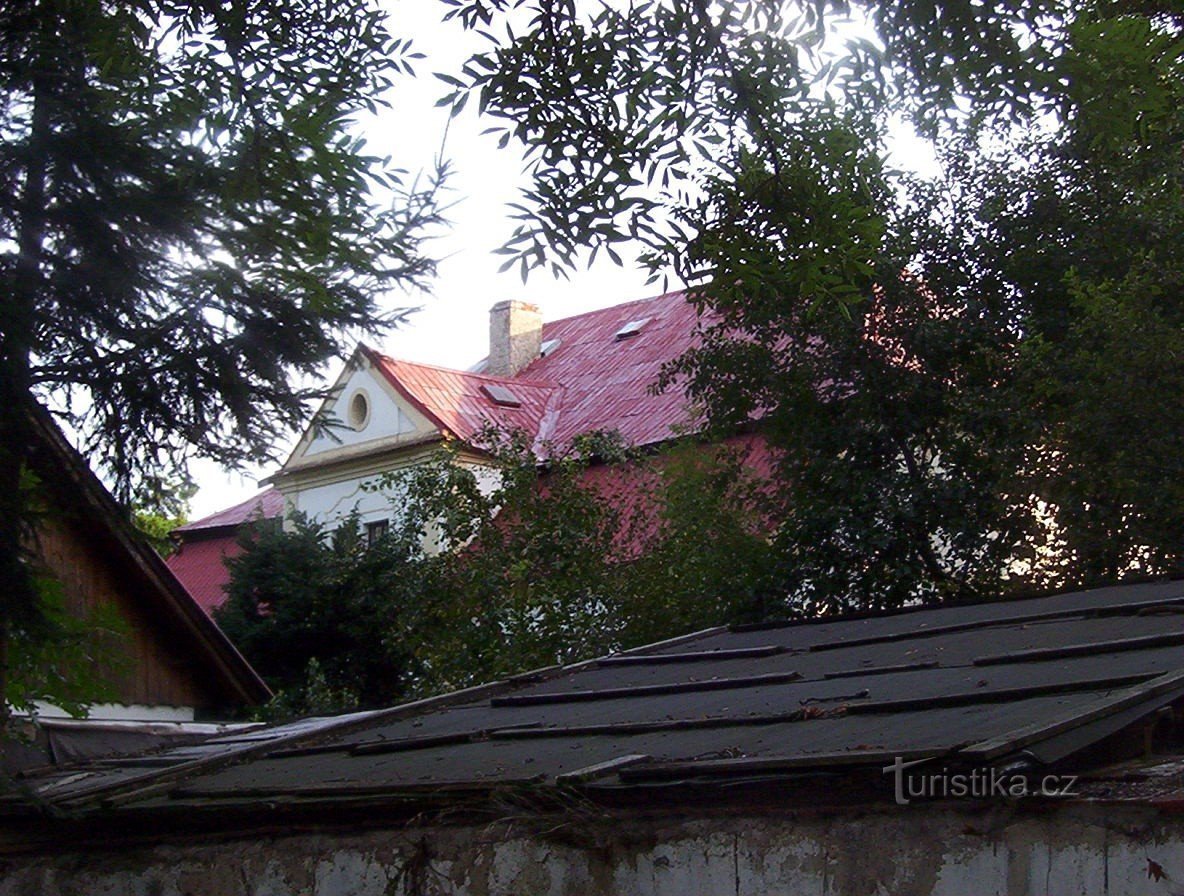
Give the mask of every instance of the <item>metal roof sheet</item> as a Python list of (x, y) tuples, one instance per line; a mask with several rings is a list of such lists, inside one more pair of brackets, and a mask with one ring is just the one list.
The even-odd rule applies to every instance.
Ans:
[(175, 552), (166, 559), (166, 564), (199, 606), (209, 615), (226, 601), (226, 587), (230, 580), (230, 574), (225, 564), (226, 559), (238, 556), (242, 551), (235, 534), (231, 533), (215, 537), (182, 541)]
[(205, 530), (225, 528), (235, 528), (243, 523), (258, 519), (270, 519), (282, 514), (284, 507), (284, 498), (277, 489), (269, 488), (256, 495), (231, 507), (176, 528), (175, 532), (190, 534), (197, 534)]
[[(615, 430), (633, 447), (670, 440), (676, 429), (695, 423), (680, 389), (669, 389), (659, 394), (651, 394), (661, 369), (697, 343), (698, 312), (679, 291), (543, 324), (542, 341), (552, 348), (513, 377), (497, 377), (401, 361), (371, 351), (371, 359), (395, 386), (424, 413), (462, 440), (471, 440), (487, 426), (525, 431), (540, 441), (563, 446), (579, 435), (598, 430)], [(503, 407), (491, 400), (484, 386), (509, 390), (522, 402), (520, 407)], [(624, 326), (645, 319), (645, 323), (626, 339), (615, 338)]]

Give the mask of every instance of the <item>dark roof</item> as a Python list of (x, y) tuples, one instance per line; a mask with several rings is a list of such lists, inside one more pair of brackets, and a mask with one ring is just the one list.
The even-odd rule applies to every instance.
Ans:
[(44, 797), (67, 808), (84, 809), (101, 801), (150, 809), (250, 811), (280, 798), (288, 809), (368, 799), (406, 805), (451, 794), (527, 785), (534, 793), (561, 792), (575, 783), (593, 797), (662, 799), (683, 786), (716, 788), (746, 782), (784, 782), (810, 775), (850, 776), (862, 770), (883, 783), (880, 770), (896, 758), (932, 757), (973, 766), (1021, 762), (1037, 767), (1063, 762), (1184, 697), (1184, 582), (1160, 582), (1023, 600), (735, 629), (715, 629), (578, 665), (560, 667), (409, 705), (334, 719), (318, 719), (214, 740), (148, 758), (91, 766), (69, 778), (61, 774), (30, 781)]
[(35, 440), (29, 462), (57, 497), (62, 511), (84, 521), (87, 533), (105, 548), (108, 562), (118, 565), (129, 584), (128, 594), (151, 605), (143, 607), (151, 617), (165, 621), (168, 640), (165, 651), (178, 663), (197, 663), (203, 681), (237, 705), (264, 703), (272, 697), (271, 691), (230, 641), (198, 605), (160, 557), (132, 527), (125, 512), (91, 470), (81, 455), (70, 445), (48, 412), (38, 407), (32, 412)]

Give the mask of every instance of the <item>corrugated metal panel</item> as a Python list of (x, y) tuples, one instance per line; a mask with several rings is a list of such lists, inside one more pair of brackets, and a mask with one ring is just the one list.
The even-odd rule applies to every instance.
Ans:
[[(523, 379), (501, 378), (396, 360), (374, 353), (379, 368), (392, 384), (453, 435), (465, 441), (476, 440), (485, 429), (492, 427), (505, 431), (521, 430), (533, 437), (538, 433), (541, 421), (556, 390), (554, 385), (531, 382)], [(520, 407), (508, 407), (497, 404), (485, 390), (484, 386), (496, 386), (506, 390), (521, 402)]]
[(271, 519), (281, 515), (284, 508), (284, 498), (275, 488), (269, 488), (253, 497), (229, 508), (179, 527), (174, 531), (182, 533), (196, 533), (202, 530), (236, 526), (255, 519)]
[(242, 551), (234, 532), (223, 536), (183, 541), (176, 552), (166, 559), (166, 564), (199, 606), (209, 615), (226, 601), (225, 589), (230, 579), (229, 571), (225, 565), (225, 559), (238, 556)]
[[(380, 368), (396, 386), (460, 439), (470, 440), (489, 424), (505, 430), (523, 430), (536, 438), (562, 446), (578, 435), (597, 430), (617, 430), (629, 445), (642, 446), (671, 439), (673, 428), (693, 422), (681, 390), (675, 388), (658, 395), (649, 394), (662, 368), (696, 344), (697, 313), (681, 293), (671, 293), (545, 324), (542, 337), (545, 342), (559, 341), (554, 349), (510, 379), (400, 361), (374, 353)], [(496, 405), (482, 389), (485, 384), (499, 385), (515, 394), (523, 404), (517, 408)], [(637, 334), (622, 341), (614, 336), (628, 321), (650, 318)]]
[(165, 561), (171, 571), (207, 615), (226, 601), (225, 588), (229, 581), (229, 573), (224, 564), (224, 558), (237, 556), (241, 551), (237, 543), (237, 527), (253, 520), (279, 518), (284, 511), (284, 498), (278, 490), (270, 488), (257, 495), (232, 507), (182, 526), (174, 531), (182, 536), (179, 549)]

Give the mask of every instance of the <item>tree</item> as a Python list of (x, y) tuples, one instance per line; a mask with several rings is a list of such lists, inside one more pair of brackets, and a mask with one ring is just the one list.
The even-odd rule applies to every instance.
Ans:
[(186, 477), (175, 481), (155, 483), (152, 493), (137, 495), (132, 502), (132, 524), (136, 529), (162, 557), (169, 557), (177, 548), (170, 533), (188, 522), (189, 501), (197, 492), (197, 484)]
[(416, 680), (412, 644), (399, 633), (411, 627), (407, 618), (423, 590), (422, 576), (427, 572), (418, 543), (403, 530), (368, 545), (356, 517), (350, 517), (330, 533), (322, 525), (297, 517), (289, 533), (263, 522), (246, 529), (241, 538), (244, 553), (227, 561), (231, 574), (227, 602), (215, 613), (217, 623), (278, 693), (274, 710), (279, 716), (391, 706), (410, 691)]
[[(874, 607), (1182, 571), (1184, 545), (1179, 497), (1180, 272), (1179, 154), (1184, 18), (1175, 3), (1116, 0), (888, 3), (660, 0), (587, 12), (577, 4), (527, 3), (528, 13), (474, 0), (454, 0), (453, 16), (496, 37), (493, 48), (472, 58), (457, 80), (456, 97), (477, 93), (482, 110), (527, 147), (533, 179), (504, 252), (525, 276), (538, 266), (568, 272), (584, 257), (640, 241), (642, 261), (691, 285), (690, 298), (722, 321), (703, 332), (703, 344), (667, 371), (666, 386), (685, 387), (722, 433), (755, 419), (784, 453), (778, 532), (783, 578), (799, 612)], [(932, 142), (942, 173), (928, 178), (895, 171), (885, 164), (889, 122), (903, 118)], [(834, 24), (854, 10), (872, 31), (836, 36)]]
[[(696, 444), (676, 445), (668, 455), (636, 456), (608, 434), (597, 434), (539, 460), (525, 439), (515, 436), (490, 437), (486, 469), (479, 475), (446, 449), (430, 463), (393, 474), (374, 486), (391, 495), (395, 522), (385, 536), (366, 546), (360, 538), (356, 519), (347, 519), (334, 533), (300, 520), (290, 531), (253, 534), (240, 557), (230, 561), (229, 600), (215, 618), (281, 697), (280, 711), (339, 711), (459, 688), (558, 663), (579, 661), (714, 624), (758, 620), (783, 608), (765, 588), (773, 559), (761, 528), (759, 493), (734, 454)], [(308, 694), (318, 689), (329, 700), (316, 707)]]
[[(20, 486), (29, 437), (27, 406), (36, 399), (58, 406), (127, 497), (132, 482), (168, 478), (193, 450), (227, 464), (268, 456), (276, 429), (301, 422), (310, 390), (295, 384), (341, 350), (346, 333), (380, 328), (376, 302), (386, 289), (420, 282), (433, 268), (422, 247), (426, 229), (438, 220), (433, 185), (407, 185), (362, 150), (349, 128), (355, 115), (382, 102), (383, 89), (416, 58), (409, 41), (392, 39), (379, 12), (365, 0), (335, 4), (226, 2), (17, 0), (0, 8), (0, 283), (6, 300), (0, 305), (0, 576), (7, 592), (0, 610), (0, 693), (11, 631), (36, 632), (40, 601), (32, 568), (29, 499)], [(368, 195), (375, 185), (392, 191), (391, 207), (380, 209)]]

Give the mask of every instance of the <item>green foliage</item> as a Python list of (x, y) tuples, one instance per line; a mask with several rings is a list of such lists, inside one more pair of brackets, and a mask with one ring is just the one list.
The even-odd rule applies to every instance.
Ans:
[(35, 631), (24, 631), (18, 623), (7, 658), (9, 672), (5, 697), (15, 713), (34, 713), (37, 700), (49, 703), (76, 717), (84, 717), (92, 703), (116, 700), (115, 684), (128, 666), (123, 646), (128, 634), (126, 622), (110, 607), (100, 605), (81, 617), (67, 611), (59, 582), (40, 575), (35, 581), (39, 596)]
[(414, 679), (413, 657), (400, 632), (411, 623), (407, 615), (415, 611), (423, 571), (418, 543), (407, 534), (397, 532), (368, 545), (354, 516), (329, 534), (322, 525), (297, 517), (288, 533), (263, 523), (247, 529), (242, 536), (243, 554), (227, 561), (231, 574), (227, 602), (215, 613), (218, 624), (278, 693), (275, 714), (298, 714), (389, 705), (407, 692)]
[(649, 643), (717, 624), (759, 622), (786, 616), (791, 610), (778, 583), (778, 561), (770, 543), (774, 507), (768, 481), (759, 474), (759, 445), (715, 445), (692, 439), (672, 444), (650, 458), (642, 470), (633, 474), (635, 516), (627, 559), (611, 570), (610, 589), (618, 591), (617, 608), (623, 629), (622, 644), (628, 646)]
[(377, 302), (392, 289), (421, 283), (434, 269), (422, 242), (438, 218), (435, 193), (441, 170), (425, 185), (405, 181), (385, 161), (367, 156), (351, 129), (356, 115), (376, 109), (396, 73), (410, 73), (415, 51), (388, 32), (383, 15), (369, 0), (191, 3), (178, 0), (13, 0), (0, 5), (0, 335), (0, 578), (7, 590), (0, 612), (0, 648), (18, 618), (37, 615), (37, 594), (29, 574), (33, 526), (18, 485), (32, 441), (28, 407), (40, 399), (61, 409), (89, 455), (102, 460), (122, 496), (177, 474), (194, 451), (228, 465), (271, 457), (276, 430), (301, 424), (314, 391), (303, 387), (359, 333), (380, 330), (401, 315), (379, 317)]
[[(375, 301), (386, 289), (420, 282), (433, 266), (420, 251), (425, 226), (436, 221), (431, 188), (405, 187), (348, 132), (353, 117), (376, 104), (409, 57), (407, 42), (392, 39), (378, 10), (362, 0), (329, 6), (292, 2), (203, 5), (165, 2), (106, 3), (72, 1), (6, 3), (0, 19), (6, 184), (0, 222), (5, 239), (7, 364), (20, 366), (19, 387), (71, 392), (91, 445), (122, 480), (135, 470), (159, 470), (194, 446), (225, 463), (271, 455), (274, 428), (303, 421), (307, 393), (291, 386), (291, 373), (313, 373), (340, 349), (342, 330), (379, 328)], [(380, 184), (394, 184), (395, 202), (381, 208), (367, 193)], [(43, 196), (35, 209), (19, 191), (35, 189)]]
[(170, 534), (188, 521), (188, 503), (197, 490), (197, 485), (186, 477), (176, 481), (158, 483), (155, 488), (141, 492), (132, 503), (132, 523), (135, 528), (162, 557), (169, 557), (177, 548)]
[[(722, 322), (704, 328), (702, 344), (666, 371), (665, 385), (686, 388), (719, 434), (756, 420), (783, 453), (775, 504), (778, 581), (799, 613), (864, 608), (1184, 572), (1178, 496), (1180, 323), (1181, 165), (1184, 17), (1176, 3), (1109, 0), (996, 2), (721, 2), (649, 0), (622, 10), (527, 1), (508, 10), (479, 0), (450, 0), (455, 17), (494, 36), (493, 48), (472, 58), (455, 83), (458, 97), (475, 91), (485, 112), (527, 147), (533, 179), (504, 252), (523, 274), (543, 265), (568, 272), (582, 257), (638, 240), (640, 261), (691, 285), (690, 299)], [(930, 141), (941, 171), (922, 178), (885, 164), (891, 124), (904, 120)], [(835, 30), (843, 16), (854, 11), (875, 33)]]
[[(548, 665), (585, 659), (714, 624), (757, 619), (784, 609), (767, 588), (771, 557), (759, 512), (760, 491), (745, 474), (738, 454), (689, 443), (668, 456), (634, 457), (612, 436), (600, 434), (581, 439), (567, 451), (550, 453), (542, 467), (526, 441), (518, 436), (492, 440), (480, 468), (447, 450), (430, 463), (387, 476), (374, 486), (391, 495), (396, 521), (385, 538), (364, 547), (352, 519), (330, 537), (321, 527), (300, 520), (291, 531), (253, 534), (243, 555), (231, 562), (230, 600), (217, 616), (219, 623), (281, 695), (282, 708), (304, 711), (372, 706), (478, 683)], [(314, 687), (312, 662), (324, 679)], [(312, 690), (329, 697), (315, 706)]]
[(619, 642), (622, 621), (612, 583), (612, 561), (619, 532), (626, 523), (622, 511), (588, 485), (583, 474), (601, 453), (618, 453), (620, 444), (602, 437), (589, 437), (565, 452), (549, 457), (542, 474), (525, 438), (514, 437), (489, 444), (499, 482), (483, 494), (475, 470), (446, 457), (397, 477), (391, 482), (395, 492), (406, 491), (415, 519), (439, 522), (439, 545), (449, 551), (434, 558), (439, 571), (438, 588), (428, 600), (435, 621), (418, 646), (431, 678), (440, 687), (454, 687), (606, 652)]

